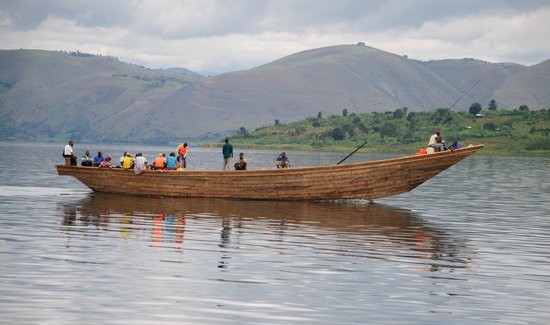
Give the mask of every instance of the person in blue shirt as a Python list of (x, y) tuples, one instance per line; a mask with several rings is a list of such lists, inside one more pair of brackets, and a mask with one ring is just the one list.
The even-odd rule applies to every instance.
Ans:
[(450, 149), (457, 149), (462, 147), (462, 145), (459, 140), (458, 138), (455, 138), (453, 143), (451, 144)]
[(97, 167), (106, 159), (102, 156), (102, 152), (100, 151), (98, 151), (98, 155), (93, 158), (93, 162), (92, 166)]
[(178, 164), (177, 158), (174, 152), (171, 152), (169, 156), (167, 157), (166, 161), (166, 165), (165, 169), (172, 170), (178, 169), (177, 168), (177, 162)]

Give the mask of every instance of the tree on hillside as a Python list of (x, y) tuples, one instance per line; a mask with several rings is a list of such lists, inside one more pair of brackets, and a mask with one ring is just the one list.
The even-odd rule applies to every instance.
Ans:
[(385, 122), (380, 128), (379, 131), (382, 136), (394, 137), (397, 135), (398, 131), (397, 125), (394, 123), (389, 122)]
[(355, 135), (355, 131), (353, 126), (349, 124), (346, 124), (341, 127), (343, 133), (345, 134), (349, 134), (349, 137), (354, 137)]
[(275, 126), (279, 126), (280, 124), (280, 123), (279, 119), (275, 119), (274, 124)]
[(348, 110), (346, 107), (344, 110), (343, 108), (342, 115), (344, 116), (348, 116)]
[(474, 117), (482, 110), (481, 104), (477, 103), (472, 103), (469, 109), (469, 113)]
[(322, 113), (323, 112), (319, 111), (317, 117), (318, 119), (322, 119)]
[(334, 140), (343, 140), (345, 137), (345, 135), (341, 128), (336, 127), (332, 132), (332, 136)]
[(529, 107), (528, 106), (524, 104), (525, 105), (521, 105), (519, 108), (520, 111), (529, 111)]
[(396, 109), (393, 113), (393, 117), (397, 119), (400, 119), (404, 117), (405, 115), (405, 110), (402, 108), (398, 109)]
[(245, 127), (240, 127), (239, 131), (238, 129), (237, 132), (237, 136), (247, 137), (249, 134), (248, 129), (247, 131)]
[(445, 108), (437, 108), (436, 110), (431, 117), (432, 123), (436, 124), (440, 123), (447, 124), (452, 121), (453, 118), (451, 114), (449, 114), (449, 110)]
[(486, 123), (483, 125), (483, 129), (494, 131), (496, 130), (497, 126), (492, 122), (488, 122), (490, 123)]
[(495, 100), (493, 99), (491, 99), (488, 106), (488, 110), (497, 110), (497, 104)]

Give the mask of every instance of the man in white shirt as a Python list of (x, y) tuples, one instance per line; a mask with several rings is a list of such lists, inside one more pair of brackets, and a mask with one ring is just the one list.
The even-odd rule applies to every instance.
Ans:
[(137, 153), (136, 156), (134, 166), (134, 170), (135, 174), (140, 174), (147, 169), (148, 160), (141, 154), (143, 153)]
[(438, 131), (436, 131), (430, 138), (427, 146), (431, 146), (433, 144), (437, 143), (437, 137), (440, 137), (440, 132)]
[(63, 155), (65, 159), (65, 165), (72, 165), (73, 155), (73, 146), (74, 144), (72, 140), (69, 140), (68, 144), (65, 146), (64, 150)]

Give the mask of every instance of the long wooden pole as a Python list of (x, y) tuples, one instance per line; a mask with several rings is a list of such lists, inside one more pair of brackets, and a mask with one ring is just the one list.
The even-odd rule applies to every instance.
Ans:
[(344, 158), (335, 165), (337, 165), (341, 164), (343, 162), (348, 158), (351, 156), (360, 149), (367, 144), (367, 141), (365, 141), (361, 146), (357, 147), (354, 151), (349, 154)]
[[(480, 79), (476, 81), (476, 82), (473, 86), (458, 99), (454, 102), (452, 106), (448, 109), (446, 113), (440, 122), (440, 124), (442, 123), (454, 106), (472, 90), (481, 80), (482, 79)], [(343, 162), (359, 150), (367, 144), (367, 142), (366, 140), (363, 144), (358, 147), (344, 158), (335, 165), (337, 165), (341, 164)]]
[(452, 106), (448, 109), (444, 116), (439, 123), (440, 125), (444, 121), (448, 114), (456, 104), (470, 92), (481, 80), (480, 78), (479, 80), (477, 80), (475, 84), (466, 92), (458, 99), (454, 102)]

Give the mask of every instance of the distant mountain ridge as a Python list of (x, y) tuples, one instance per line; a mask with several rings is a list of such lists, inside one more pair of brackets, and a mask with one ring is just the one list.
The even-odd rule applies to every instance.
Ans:
[(448, 107), (475, 84), (471, 91), (454, 109), (465, 110), (475, 101), (486, 107), (490, 99), (495, 99), (499, 108), (515, 108), (524, 104), (534, 108), (550, 108), (550, 60), (530, 67), (511, 63), (491, 63), (473, 59), (443, 60), (423, 62), (362, 45), (339, 45), (299, 52), (248, 70), (232, 72), (210, 77), (203, 77), (184, 68), (155, 70), (121, 62), (116, 58), (73, 53), (32, 50), (0, 50), (0, 139), (59, 139), (74, 138), (80, 141), (101, 142), (165, 143), (194, 138), (223, 136), (228, 131), (245, 127), (249, 129), (272, 124), (277, 120), (284, 122), (315, 116), (320, 112), (326, 116), (334, 114), (340, 115), (344, 109), (352, 112), (392, 111), (397, 108), (408, 107), (410, 111), (432, 110), (439, 107)]

